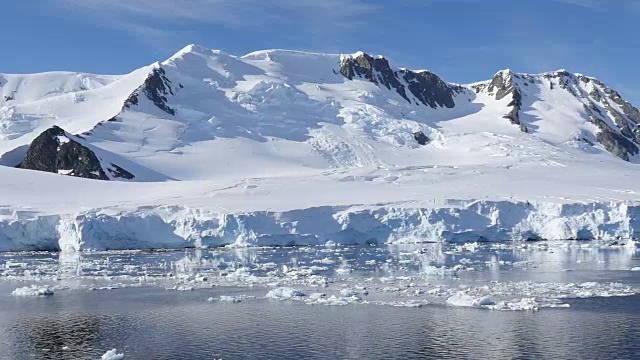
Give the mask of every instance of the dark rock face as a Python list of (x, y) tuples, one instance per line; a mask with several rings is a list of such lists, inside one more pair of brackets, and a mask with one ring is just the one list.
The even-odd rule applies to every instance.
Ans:
[(171, 115), (176, 115), (176, 110), (167, 105), (168, 100), (167, 95), (174, 95), (170, 80), (166, 76), (165, 70), (161, 68), (157, 68), (149, 75), (141, 87), (134, 91), (125, 102), (124, 107), (128, 108), (139, 104), (139, 97), (141, 92), (156, 106), (163, 111)]
[(624, 133), (618, 133), (607, 124), (602, 118), (602, 113), (598, 111), (594, 111), (591, 107), (585, 105), (584, 108), (590, 119), (590, 121), (598, 127), (601, 131), (596, 135), (599, 143), (608, 151), (614, 155), (628, 162), (631, 156), (640, 153), (640, 149), (637, 144), (630, 140)]
[[(54, 126), (38, 136), (31, 144), (24, 159), (17, 167), (19, 168), (49, 172), (84, 178), (102, 180), (109, 180), (109, 178), (103, 169), (103, 165), (101, 161), (92, 150), (76, 141), (61, 128), (57, 126)], [(133, 179), (134, 175), (114, 164), (109, 163), (106, 167), (113, 178)]]
[[(546, 74), (542, 77), (548, 80), (556, 80), (560, 87), (585, 103), (584, 110), (588, 117), (590, 122), (597, 126), (599, 131), (596, 135), (597, 141), (610, 153), (624, 160), (629, 161), (631, 156), (640, 154), (640, 111), (622, 98), (615, 90), (609, 88), (599, 80), (582, 75), (571, 73), (565, 70)], [(583, 90), (587, 84), (592, 87), (590, 91)]]
[(455, 104), (454, 98), (455, 94), (463, 91), (463, 87), (452, 86), (446, 83), (433, 73), (425, 71), (417, 72), (403, 69), (395, 72), (391, 67), (387, 59), (380, 57), (375, 58), (367, 54), (362, 53), (355, 57), (345, 57), (341, 60), (340, 69), (340, 73), (345, 77), (350, 80), (357, 78), (365, 79), (377, 85), (381, 85), (390, 90), (394, 90), (401, 96), (411, 104), (413, 96), (419, 103), (434, 108), (441, 107), (454, 108)]
[(638, 146), (628, 139), (622, 135), (608, 129), (601, 130), (597, 135), (598, 142), (602, 144), (609, 152), (618, 157), (626, 161), (629, 161), (631, 155), (636, 155), (640, 152)]
[(413, 134), (415, 140), (421, 145), (426, 145), (428, 144), (430, 140), (422, 131), (418, 131)]
[[(574, 95), (588, 100), (589, 106), (585, 105), (584, 109), (590, 119), (601, 131), (597, 134), (597, 141), (608, 151), (624, 160), (629, 161), (630, 157), (640, 153), (640, 111), (622, 98), (620, 94), (614, 90), (609, 88), (599, 80), (566, 72), (558, 72), (548, 77), (553, 78), (560, 78), (559, 82)], [(587, 92), (579, 89), (579, 84), (594, 84), (593, 90)], [(604, 119), (613, 119), (613, 125)]]
[[(496, 100), (501, 100), (509, 96), (512, 98), (508, 105), (512, 109), (502, 117), (508, 120), (513, 124), (519, 126), (521, 131), (527, 133), (529, 129), (520, 121), (520, 112), (523, 106), (522, 99), (522, 93), (515, 84), (515, 79), (519, 76), (509, 71), (504, 72), (500, 72), (493, 77), (486, 89), (490, 94), (495, 94)], [(533, 79), (523, 75), (522, 79), (530, 83)], [(477, 92), (485, 90), (485, 86), (479, 86), (475, 88)]]
[(19, 168), (50, 172), (57, 172), (57, 154), (60, 143), (57, 139), (58, 136), (65, 136), (64, 130), (56, 126), (54, 126), (41, 134), (32, 142), (23, 161), (18, 166)]
[(409, 90), (420, 102), (433, 108), (440, 107), (452, 108), (456, 106), (453, 97), (455, 91), (459, 92), (459, 89), (453, 88), (434, 74), (427, 71), (415, 72), (407, 70), (400, 70), (399, 72), (408, 85)]

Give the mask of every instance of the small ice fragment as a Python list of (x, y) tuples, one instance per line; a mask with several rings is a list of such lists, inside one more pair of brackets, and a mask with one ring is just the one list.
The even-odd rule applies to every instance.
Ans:
[(303, 292), (297, 289), (289, 288), (285, 287), (281, 287), (272, 290), (267, 293), (266, 297), (268, 298), (280, 300), (285, 300), (297, 298), (307, 296)]
[(323, 299), (321, 298), (326, 298), (327, 295), (324, 293), (313, 293), (309, 295), (309, 299), (314, 300)]
[(217, 300), (221, 302), (239, 303), (245, 300), (251, 299), (255, 299), (255, 296), (242, 295), (230, 296), (225, 295), (221, 295), (218, 299), (212, 298), (211, 298), (207, 301), (212, 302), (213, 302)]
[(341, 289), (340, 292), (341, 296), (346, 297), (356, 296), (360, 293), (357, 290), (348, 288), (344, 288), (346, 289)]
[(219, 301), (224, 302), (238, 303), (242, 300), (238, 298), (233, 296), (225, 296), (223, 295), (219, 297)]
[(635, 267), (631, 269), (629, 269), (631, 270), (629, 271), (640, 272), (640, 267)]
[(496, 303), (488, 296), (484, 296), (476, 301), (475, 306), (477, 307), (482, 306), (486, 306), (493, 305)]
[(50, 296), (54, 295), (54, 290), (51, 286), (38, 287), (37, 285), (33, 285), (29, 287), (24, 287), (15, 289), (12, 293), (13, 296)]
[(447, 299), (447, 304), (451, 306), (464, 307), (485, 307), (496, 304), (489, 296), (485, 296), (481, 298), (475, 298), (463, 292), (459, 292), (452, 296)]
[(101, 360), (120, 360), (124, 359), (124, 355), (123, 353), (119, 354), (117, 354), (117, 349), (112, 349), (104, 354), (103, 356), (102, 354)]
[(472, 242), (474, 243), (467, 243), (463, 245), (460, 247), (462, 251), (473, 252), (475, 252), (479, 250), (480, 248), (480, 244), (476, 242)]

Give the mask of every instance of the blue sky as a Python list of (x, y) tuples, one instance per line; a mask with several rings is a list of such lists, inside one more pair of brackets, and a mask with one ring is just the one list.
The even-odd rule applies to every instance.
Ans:
[(562, 68), (598, 77), (640, 106), (640, 73), (636, 70), (640, 48), (637, 26), (640, 21), (640, 0), (11, 0), (2, 3), (0, 72), (25, 73), (55, 70), (68, 70), (112, 74), (125, 73), (152, 62), (166, 59), (185, 45), (193, 43), (239, 55), (256, 50), (278, 48), (340, 53), (360, 50), (385, 56), (398, 66), (432, 70), (447, 80), (464, 83), (488, 79), (499, 69), (508, 68), (521, 72), (542, 72)]

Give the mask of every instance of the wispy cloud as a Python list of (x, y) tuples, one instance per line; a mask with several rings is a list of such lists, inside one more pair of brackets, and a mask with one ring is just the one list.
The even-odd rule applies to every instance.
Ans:
[(553, 1), (563, 3), (585, 7), (595, 9), (601, 9), (607, 5), (607, 0), (551, 0)]
[(276, 25), (290, 25), (296, 32), (321, 35), (324, 30), (334, 32), (338, 29), (346, 29), (360, 23), (364, 16), (378, 8), (365, 0), (49, 0), (47, 5), (64, 12), (65, 16), (72, 16), (129, 33), (136, 38), (166, 50), (180, 42), (186, 42), (190, 35), (207, 25), (222, 26), (234, 29), (258, 30), (262, 27)]
[(621, 10), (639, 12), (640, 10), (640, 0), (551, 0), (559, 3), (564, 3), (592, 9), (597, 10), (603, 11), (616, 10)]
[(139, 22), (145, 20), (160, 20), (172, 23), (197, 22), (211, 24), (216, 24), (240, 26), (255, 26), (275, 20), (300, 22), (305, 21), (319, 22), (324, 21), (329, 21), (337, 23), (342, 20), (346, 20), (374, 9), (373, 5), (368, 4), (362, 0), (207, 0), (55, 0), (51, 2), (72, 11), (90, 13), (100, 15), (100, 19), (107, 21), (111, 19), (125, 20), (129, 22)]

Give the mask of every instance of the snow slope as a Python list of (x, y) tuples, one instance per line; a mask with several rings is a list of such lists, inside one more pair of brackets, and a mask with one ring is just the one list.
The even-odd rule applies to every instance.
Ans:
[[(285, 50), (259, 51), (240, 57), (191, 45), (164, 62), (153, 64), (120, 77), (63, 73), (0, 76), (0, 92), (13, 98), (0, 103), (0, 154), (0, 200), (0, 250), (41, 249), (114, 249), (232, 245), (236, 246), (375, 242), (567, 239), (636, 239), (640, 187), (634, 177), (638, 176), (636, 131), (640, 113), (597, 79), (561, 71), (531, 76), (503, 70), (486, 82), (462, 86), (447, 83), (430, 72), (392, 68), (385, 59), (360, 53), (349, 55), (316, 54)], [(22, 160), (32, 139), (54, 124), (81, 136), (83, 144), (135, 173), (135, 181), (99, 181), (12, 168)], [(430, 142), (423, 146), (415, 140), (417, 131), (426, 135)]]

